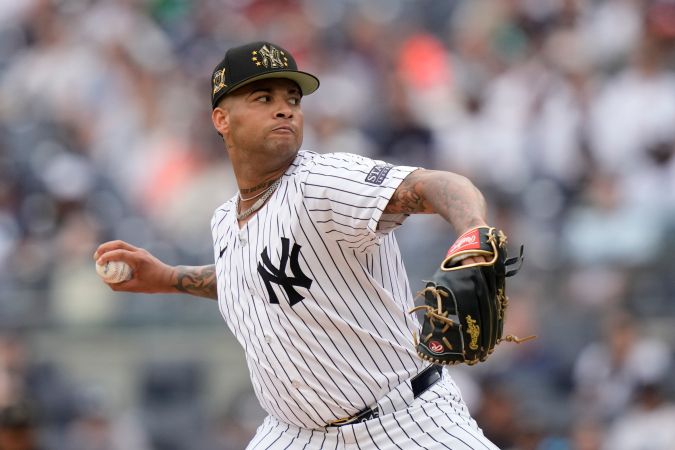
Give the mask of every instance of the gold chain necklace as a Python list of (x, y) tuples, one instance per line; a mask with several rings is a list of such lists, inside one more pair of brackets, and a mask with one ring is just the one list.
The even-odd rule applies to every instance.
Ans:
[[(279, 185), (281, 181), (281, 176), (271, 184), (266, 190), (259, 194), (246, 200), (250, 200), (260, 196), (260, 197), (251, 207), (240, 213), (237, 213), (237, 219), (242, 220), (255, 212), (261, 208), (268, 198), (269, 198)], [(240, 193), (238, 196), (240, 202), (242, 199)]]

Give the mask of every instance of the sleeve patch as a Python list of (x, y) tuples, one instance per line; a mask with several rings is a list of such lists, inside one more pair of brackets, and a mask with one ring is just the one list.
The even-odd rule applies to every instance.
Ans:
[(385, 179), (388, 173), (393, 166), (391, 165), (375, 165), (366, 176), (365, 182), (377, 185), (381, 185)]

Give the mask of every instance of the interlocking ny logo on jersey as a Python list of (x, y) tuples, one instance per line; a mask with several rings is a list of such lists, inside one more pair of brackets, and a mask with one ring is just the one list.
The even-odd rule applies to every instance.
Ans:
[(290, 266), (293, 276), (286, 275), (286, 269), (289, 258), (289, 251), (290, 243), (289, 239), (282, 237), (282, 250), (279, 267), (278, 268), (273, 265), (268, 254), (267, 247), (264, 248), (260, 255), (262, 259), (262, 263), (259, 262), (257, 269), (265, 284), (270, 299), (270, 303), (279, 303), (278, 298), (272, 287), (272, 283), (278, 284), (283, 288), (287, 295), (291, 306), (301, 301), (304, 297), (296, 291), (295, 286), (303, 287), (307, 289), (312, 285), (312, 280), (305, 275), (300, 267), (298, 260), (301, 246), (293, 242), (293, 247), (290, 253)]

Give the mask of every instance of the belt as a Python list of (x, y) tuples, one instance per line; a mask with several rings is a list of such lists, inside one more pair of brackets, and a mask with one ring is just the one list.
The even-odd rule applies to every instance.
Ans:
[[(441, 379), (442, 366), (431, 365), (410, 379), (414, 399), (418, 397), (437, 382)], [(358, 423), (373, 419), (379, 417), (379, 409), (377, 405), (376, 406), (367, 408), (359, 412), (352, 416), (330, 422), (327, 427), (338, 427), (351, 424)]]

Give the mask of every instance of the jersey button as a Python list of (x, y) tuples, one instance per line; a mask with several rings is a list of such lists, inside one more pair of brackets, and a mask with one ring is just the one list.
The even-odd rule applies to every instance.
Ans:
[(266, 343), (270, 344), (272, 341), (272, 337), (269, 335), (265, 335), (264, 338)]
[(292, 384), (292, 385), (295, 389), (299, 389), (301, 387), (301, 383), (299, 381), (295, 380), (293, 380), (291, 384)]
[(242, 246), (246, 246), (247, 245), (247, 241), (245, 237), (244, 236), (240, 236), (239, 239), (239, 241)]

